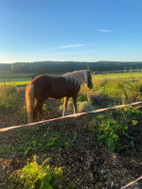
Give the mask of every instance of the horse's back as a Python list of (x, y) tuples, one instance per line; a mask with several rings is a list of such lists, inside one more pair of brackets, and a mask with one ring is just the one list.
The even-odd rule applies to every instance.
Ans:
[(38, 88), (39, 86), (39, 88), (44, 87), (51, 89), (52, 88), (60, 88), (61, 86), (65, 86), (65, 79), (62, 77), (53, 77), (45, 75), (40, 75), (36, 77), (32, 82), (34, 85), (34, 86)]
[(66, 96), (72, 97), (73, 95), (77, 94), (80, 88), (80, 87), (70, 80), (67, 80), (63, 77), (53, 77), (45, 75), (40, 75), (36, 77), (32, 82), (34, 86), (35, 96), (36, 99), (45, 99), (49, 97), (59, 99)]
[(49, 97), (59, 99), (67, 95), (68, 95), (68, 90), (70, 87), (67, 83), (64, 77), (54, 77), (43, 75), (39, 75), (41, 76), (37, 76), (32, 82), (34, 86), (35, 96), (35, 98), (40, 99), (45, 99)]

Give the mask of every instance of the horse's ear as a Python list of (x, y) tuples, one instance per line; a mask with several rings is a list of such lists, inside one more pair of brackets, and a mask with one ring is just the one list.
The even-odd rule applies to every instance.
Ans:
[(87, 70), (88, 72), (88, 73), (92, 75), (93, 72), (90, 70), (89, 65)]
[(88, 73), (92, 75), (92, 71), (90, 70), (88, 70)]

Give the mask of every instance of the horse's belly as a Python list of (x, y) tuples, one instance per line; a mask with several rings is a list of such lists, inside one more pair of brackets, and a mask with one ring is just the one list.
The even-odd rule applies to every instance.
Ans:
[(60, 99), (68, 95), (52, 95), (49, 97), (56, 99)]
[(67, 91), (57, 91), (59, 92), (52, 93), (50, 97), (52, 98), (59, 99), (64, 98), (62, 97), (69, 96), (70, 98), (71, 94)]

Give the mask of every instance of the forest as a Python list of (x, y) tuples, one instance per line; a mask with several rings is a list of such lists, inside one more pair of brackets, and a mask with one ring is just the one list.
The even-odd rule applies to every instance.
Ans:
[(130, 62), (109, 61), (105, 61), (89, 62), (85, 62), (59, 61), (41, 61), (37, 62), (19, 62), (8, 64), (0, 64), (0, 71), (9, 71), (21, 73), (47, 73), (47, 74), (51, 73), (55, 74), (60, 73), (60, 74), (73, 71), (75, 70), (79, 70), (88, 69), (88, 68), (94, 72), (98, 73), (103, 72), (111, 72), (121, 71), (133, 69), (134, 71), (134, 69), (139, 70), (137, 69), (142, 69), (142, 61)]

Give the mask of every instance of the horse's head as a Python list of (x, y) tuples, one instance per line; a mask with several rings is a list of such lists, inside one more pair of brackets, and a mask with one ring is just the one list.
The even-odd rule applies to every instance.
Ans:
[(87, 71), (87, 79), (88, 77), (87, 86), (90, 90), (91, 89), (93, 88), (92, 77), (91, 72), (89, 71)]

